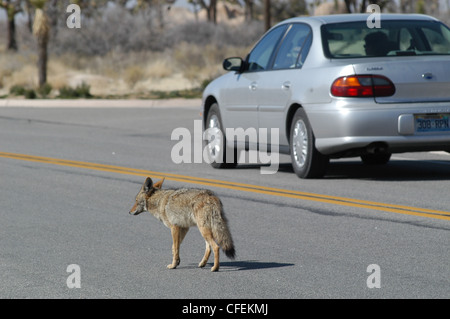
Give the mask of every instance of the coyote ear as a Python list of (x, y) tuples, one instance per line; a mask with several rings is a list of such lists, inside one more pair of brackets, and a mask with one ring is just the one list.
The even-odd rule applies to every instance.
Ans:
[(156, 183), (154, 184), (154, 188), (162, 189), (161, 188), (163, 183), (165, 179), (164, 177), (163, 179), (162, 179)]
[(151, 178), (149, 177), (147, 177), (144, 183), (142, 189), (144, 190), (142, 191), (149, 192), (153, 187), (153, 183)]

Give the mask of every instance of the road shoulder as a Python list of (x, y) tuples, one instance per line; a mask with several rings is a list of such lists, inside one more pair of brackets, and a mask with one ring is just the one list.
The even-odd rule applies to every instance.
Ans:
[(108, 108), (122, 108), (126, 107), (139, 108), (179, 107), (184, 107), (201, 108), (201, 99), (186, 99), (178, 98), (176, 99), (130, 99), (132, 100), (124, 99), (111, 100), (107, 99), (69, 99), (71, 100), (60, 99), (0, 99), (0, 107), (21, 107), (62, 108), (66, 107), (71, 108), (83, 107)]

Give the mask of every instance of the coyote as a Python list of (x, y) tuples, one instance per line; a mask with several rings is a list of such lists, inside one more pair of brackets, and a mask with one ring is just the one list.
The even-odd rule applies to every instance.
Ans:
[(166, 225), (171, 231), (173, 242), (172, 250), (173, 256), (172, 263), (166, 267), (172, 269), (176, 268), (180, 263), (179, 248), (186, 234), (191, 226), (197, 226), (206, 243), (206, 247), (204, 256), (198, 266), (203, 267), (206, 265), (212, 249), (214, 253), (214, 264), (210, 271), (218, 271), (219, 267), (219, 246), (229, 258), (234, 259), (235, 255), (235, 251), (233, 242), (224, 213), (222, 204), (220, 200), (213, 192), (208, 190), (183, 188), (179, 189), (161, 189), (164, 178), (154, 184), (151, 178), (147, 177), (141, 189), (136, 197), (136, 201), (129, 213), (133, 215), (137, 215), (143, 212), (149, 212)]

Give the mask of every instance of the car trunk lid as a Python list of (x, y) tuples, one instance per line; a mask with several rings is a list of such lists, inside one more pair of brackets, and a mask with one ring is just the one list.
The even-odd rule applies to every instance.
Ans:
[(399, 57), (385, 58), (382, 60), (378, 58), (370, 62), (354, 64), (354, 70), (357, 75), (369, 74), (382, 75), (390, 79), (395, 84), (395, 92), (392, 96), (384, 97), (375, 97), (376, 103), (401, 103), (424, 102), (435, 102), (450, 101), (450, 56), (410, 56), (408, 57)]

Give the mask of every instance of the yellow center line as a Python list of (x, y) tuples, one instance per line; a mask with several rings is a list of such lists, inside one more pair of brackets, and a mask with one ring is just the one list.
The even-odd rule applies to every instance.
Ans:
[(336, 205), (361, 208), (402, 214), (433, 218), (446, 220), (450, 220), (450, 212), (421, 208), (383, 203), (342, 197), (311, 193), (249, 184), (216, 180), (175, 174), (158, 172), (147, 170), (130, 168), (111, 165), (60, 159), (22, 154), (0, 152), (0, 157), (26, 161), (81, 168), (86, 169), (109, 172), (128, 175), (147, 176), (154, 178), (164, 178), (174, 181), (236, 190), (291, 198), (331, 204)]

